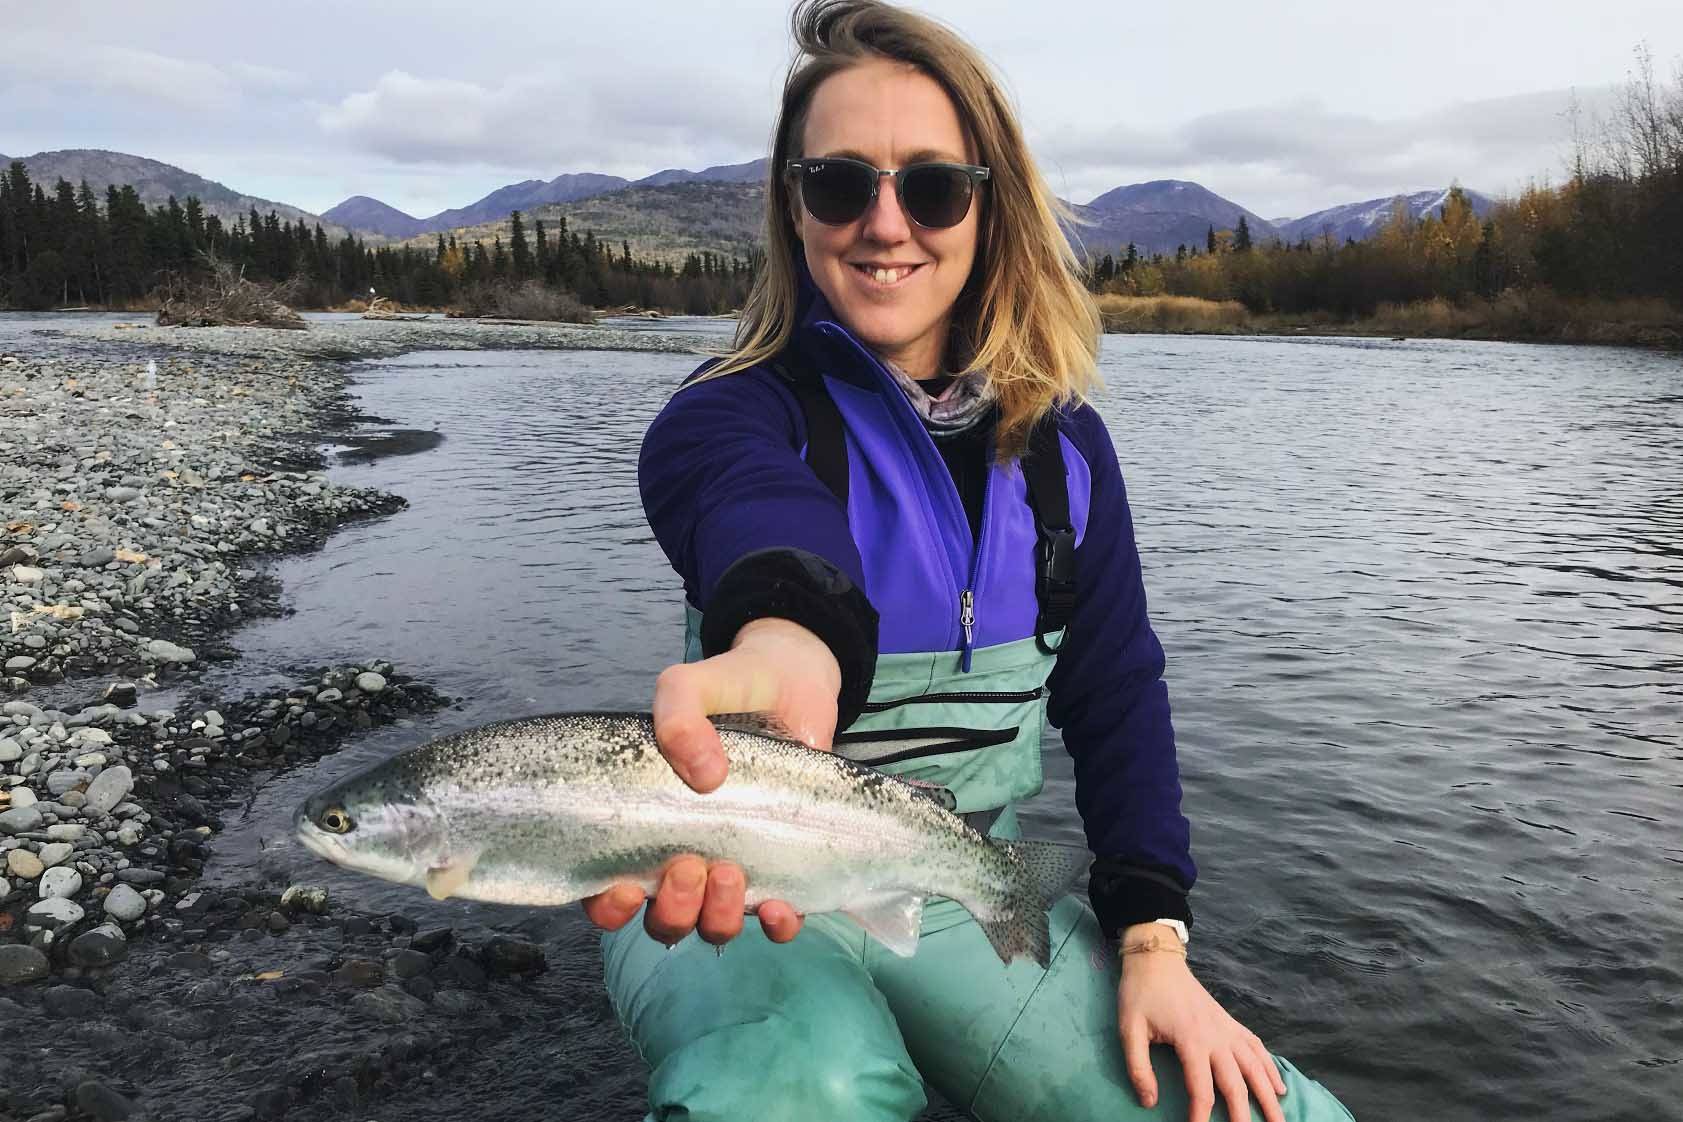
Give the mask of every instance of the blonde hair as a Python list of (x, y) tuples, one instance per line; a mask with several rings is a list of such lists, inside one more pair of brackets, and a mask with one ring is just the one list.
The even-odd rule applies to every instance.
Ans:
[(697, 381), (726, 376), (774, 358), (790, 341), (796, 322), (799, 276), (791, 178), (783, 169), (796, 157), (815, 90), (830, 76), (873, 58), (908, 63), (940, 84), (951, 99), (981, 163), (993, 170), (977, 196), (982, 209), (975, 266), (954, 305), (945, 364), (956, 371), (984, 370), (999, 404), (998, 451), (1002, 460), (1021, 453), (1032, 425), (1054, 406), (1081, 399), (1097, 384), (1097, 358), (1102, 321), (1080, 278), (1080, 265), (1056, 220), (1076, 221), (1074, 215), (1049, 189), (1030, 155), (1015, 115), (982, 55), (938, 21), (874, 0), (800, 0), (790, 22), (799, 51), (787, 75), (769, 163), (765, 222), (766, 260), (747, 297), (730, 350)]

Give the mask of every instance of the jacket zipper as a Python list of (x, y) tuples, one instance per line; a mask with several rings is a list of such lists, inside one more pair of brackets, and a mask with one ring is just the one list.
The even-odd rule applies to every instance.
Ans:
[(932, 704), (954, 702), (999, 703), (1015, 703), (1037, 700), (1045, 694), (1044, 687), (1021, 691), (984, 691), (970, 692), (954, 691), (927, 693), (888, 701), (866, 703), (862, 712), (875, 713), (913, 704)]
[[(976, 620), (974, 590), (978, 581), (984, 547), (987, 542), (991, 510), (990, 501), (994, 475), (994, 465), (990, 462), (987, 467), (982, 498), (982, 511), (969, 574), (968, 587), (962, 590), (960, 596), (960, 620), (963, 633), (963, 641), (960, 670), (964, 673), (970, 673), (974, 640), (974, 628)], [(956, 489), (956, 482), (949, 478), (948, 483)]]

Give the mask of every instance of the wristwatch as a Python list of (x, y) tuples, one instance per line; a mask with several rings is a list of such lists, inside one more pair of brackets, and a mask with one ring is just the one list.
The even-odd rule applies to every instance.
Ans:
[(1186, 924), (1179, 919), (1161, 918), (1151, 922), (1167, 926), (1172, 929), (1179, 939), (1183, 947), (1189, 944), (1189, 931)]

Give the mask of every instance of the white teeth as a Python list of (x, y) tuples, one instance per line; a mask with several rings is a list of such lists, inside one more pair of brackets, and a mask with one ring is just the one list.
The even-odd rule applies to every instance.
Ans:
[(896, 283), (912, 270), (904, 267), (895, 269), (877, 269), (870, 272), (877, 283), (886, 284)]

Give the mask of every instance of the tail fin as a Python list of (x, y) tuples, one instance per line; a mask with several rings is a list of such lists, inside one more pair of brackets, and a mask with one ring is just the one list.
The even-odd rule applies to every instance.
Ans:
[(1029, 955), (1043, 968), (1049, 967), (1050, 958), (1048, 910), (1090, 864), (1091, 855), (1085, 848), (1044, 841), (1012, 841), (989, 839), (1012, 859), (1015, 875), (1002, 913), (994, 920), (979, 920), (980, 925), (1002, 961), (1008, 964), (1018, 955)]

